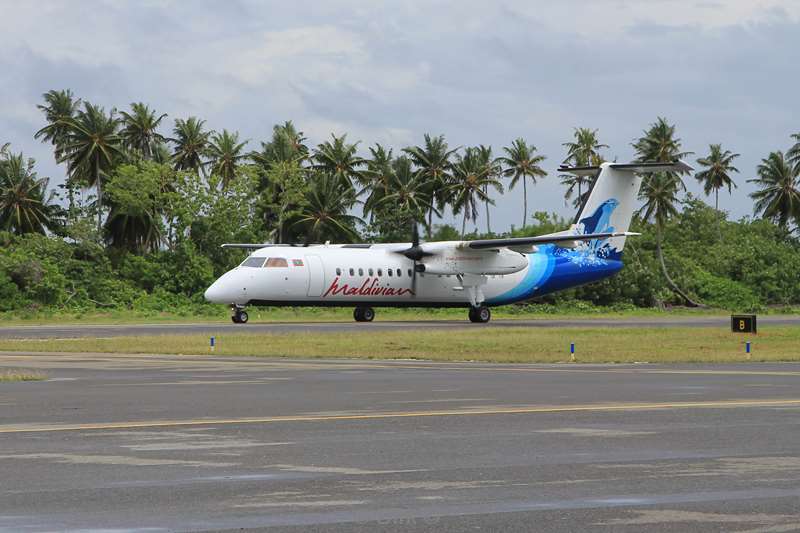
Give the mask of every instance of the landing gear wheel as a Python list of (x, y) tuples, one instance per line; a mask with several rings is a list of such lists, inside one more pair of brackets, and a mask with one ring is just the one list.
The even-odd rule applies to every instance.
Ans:
[(469, 311), (469, 318), (471, 322), (476, 323), (486, 323), (490, 321), (491, 317), (491, 312), (489, 308), (485, 306), (481, 306), (477, 307), (471, 307)]
[(233, 323), (238, 323), (243, 324), (247, 322), (249, 318), (247, 312), (241, 309), (236, 309), (234, 313), (231, 318)]
[(360, 322), (370, 322), (374, 320), (375, 314), (374, 309), (370, 307), (356, 307), (353, 314), (355, 321)]

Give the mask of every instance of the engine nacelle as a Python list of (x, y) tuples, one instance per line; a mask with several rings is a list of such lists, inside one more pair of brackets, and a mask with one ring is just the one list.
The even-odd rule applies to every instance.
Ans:
[(424, 270), (419, 270), (427, 273), (441, 275), (469, 274), (480, 275), (501, 275), (510, 274), (521, 271), (528, 266), (528, 258), (524, 255), (506, 248), (477, 250), (472, 250), (458, 243), (436, 243), (431, 245), (423, 245), (425, 250), (433, 253), (421, 261), (418, 266), (424, 265)]

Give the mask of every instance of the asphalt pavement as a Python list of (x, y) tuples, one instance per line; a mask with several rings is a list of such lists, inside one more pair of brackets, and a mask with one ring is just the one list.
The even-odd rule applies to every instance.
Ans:
[(277, 531), (642, 531), (795, 531), (800, 523), (800, 364), (761, 364), (715, 366), (603, 365), (508, 365), (370, 361), (319, 361), (96, 354), (32, 355), (0, 352), (0, 368), (36, 369), (47, 374), (48, 381), (0, 384), (0, 531), (138, 530), (169, 531), (273, 528)]
[[(462, 328), (466, 329), (519, 327), (540, 328), (599, 327), (609, 328), (616, 327), (730, 327), (730, 318), (709, 316), (634, 318), (623, 317), (610, 319), (537, 319), (533, 320), (511, 319), (493, 320), (486, 324), (471, 324), (465, 316), (464, 320), (378, 321), (370, 323), (342, 322), (252, 322), (245, 324), (235, 324), (225, 321), (214, 323), (96, 325), (91, 324), (11, 326), (0, 327), (0, 338), (57, 338), (98, 337), (201, 333), (206, 334), (238, 332), (263, 333), (280, 333), (303, 332), (309, 333), (402, 330), (447, 329)], [(775, 315), (757, 318), (759, 325), (800, 325), (800, 316)]]

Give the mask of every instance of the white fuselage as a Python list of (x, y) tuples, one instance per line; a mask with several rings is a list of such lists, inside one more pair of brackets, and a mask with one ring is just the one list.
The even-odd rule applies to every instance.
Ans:
[(426, 272), (414, 274), (414, 262), (396, 251), (407, 249), (409, 244), (396, 243), (368, 245), (317, 245), (306, 247), (272, 246), (257, 250), (239, 266), (221, 276), (205, 293), (206, 299), (213, 302), (240, 305), (403, 306), (470, 306), (470, 297), (464, 284), (478, 285), (484, 299), (488, 300), (513, 288), (524, 278), (528, 265), (528, 255), (501, 248), (493, 253), (476, 253), (459, 248), (453, 243), (439, 243), (444, 251), (434, 258), (425, 260)]

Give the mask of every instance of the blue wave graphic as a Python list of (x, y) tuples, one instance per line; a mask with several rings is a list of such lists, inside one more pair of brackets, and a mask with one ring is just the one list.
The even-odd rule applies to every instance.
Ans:
[[(485, 302), (490, 305), (501, 305), (524, 300), (552, 292), (593, 282), (612, 276), (622, 268), (622, 252), (611, 246), (609, 239), (583, 242), (576, 248), (560, 248), (554, 245), (541, 246), (536, 254), (528, 254), (529, 266), (524, 278), (515, 287), (504, 293)], [(610, 220), (613, 212), (620, 203), (614, 198), (607, 200), (597, 208), (593, 214), (580, 220), (576, 231), (580, 234), (614, 232)]]

